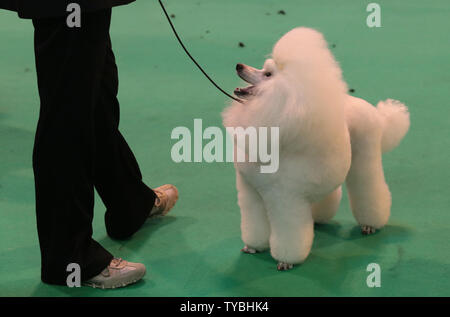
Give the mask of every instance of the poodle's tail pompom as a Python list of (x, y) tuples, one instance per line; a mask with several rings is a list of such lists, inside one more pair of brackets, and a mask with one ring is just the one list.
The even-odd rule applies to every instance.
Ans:
[(391, 99), (387, 99), (387, 100), (379, 102), (377, 106), (378, 113), (380, 114), (383, 119), (382, 151), (383, 153), (391, 150), (398, 146), (400, 142), (406, 134), (409, 128), (410, 124), (409, 112), (407, 107), (399, 101)]

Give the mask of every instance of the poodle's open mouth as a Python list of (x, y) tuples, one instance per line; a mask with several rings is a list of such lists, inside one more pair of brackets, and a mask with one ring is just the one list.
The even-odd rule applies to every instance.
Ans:
[(255, 87), (254, 85), (252, 85), (242, 88), (237, 88), (234, 90), (234, 94), (239, 97), (241, 98), (245, 98), (250, 96), (253, 95), (254, 95), (254, 91)]
[(243, 64), (238, 63), (236, 66), (237, 75), (246, 82), (250, 84), (249, 86), (241, 88), (237, 88), (234, 90), (234, 94), (242, 99), (246, 99), (252, 96), (256, 95), (256, 86), (261, 80), (261, 75), (262, 71), (256, 69), (250, 66)]

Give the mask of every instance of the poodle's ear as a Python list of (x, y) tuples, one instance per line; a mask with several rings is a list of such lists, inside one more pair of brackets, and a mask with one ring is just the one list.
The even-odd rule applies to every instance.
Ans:
[(256, 97), (251, 100), (251, 102), (258, 106), (257, 107), (263, 111), (274, 111), (273, 115), (276, 117), (276, 113), (284, 109), (287, 103), (295, 103), (301, 96), (301, 90), (296, 84), (297, 82), (292, 80), (288, 77), (282, 76), (275, 76), (274, 78), (259, 85), (258, 88), (259, 91)]

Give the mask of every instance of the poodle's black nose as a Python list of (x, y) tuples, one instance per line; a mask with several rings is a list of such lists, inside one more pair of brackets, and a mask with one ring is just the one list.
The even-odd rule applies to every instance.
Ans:
[(244, 67), (244, 65), (239, 63), (236, 65), (236, 69), (237, 71), (241, 71)]

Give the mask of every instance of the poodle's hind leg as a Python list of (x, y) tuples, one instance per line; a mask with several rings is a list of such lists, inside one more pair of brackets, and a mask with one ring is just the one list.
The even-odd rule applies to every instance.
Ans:
[(342, 195), (342, 187), (340, 186), (324, 198), (320, 201), (316, 202), (312, 204), (312, 215), (315, 223), (323, 224), (328, 222), (336, 213), (339, 208), (340, 203)]
[(294, 264), (302, 263), (309, 254), (312, 246), (314, 234), (314, 222), (312, 216), (310, 203), (304, 200), (298, 198), (275, 193), (264, 196), (268, 213), (271, 229), (270, 242), (271, 256), (278, 261), (278, 270), (286, 270), (292, 268)]
[(354, 149), (352, 149), (352, 164), (346, 182), (349, 199), (353, 215), (361, 227), (362, 233), (367, 234), (375, 233), (375, 229), (383, 227), (387, 222), (390, 216), (391, 198), (391, 194), (385, 181), (382, 164), (380, 140), (366, 140), (363, 142), (354, 144)]
[(236, 181), (238, 193), (238, 202), (241, 212), (241, 225), (242, 239), (245, 245), (242, 251), (245, 253), (255, 253), (269, 248), (270, 227), (265, 206), (260, 194), (249, 184), (238, 171), (236, 174)]

